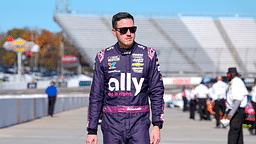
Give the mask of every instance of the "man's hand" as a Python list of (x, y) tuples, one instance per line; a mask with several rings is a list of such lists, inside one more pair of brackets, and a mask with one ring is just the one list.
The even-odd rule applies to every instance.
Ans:
[(86, 144), (92, 144), (93, 141), (95, 143), (93, 144), (97, 144), (97, 135), (87, 135), (86, 142)]
[(222, 119), (227, 119), (227, 114), (225, 113)]
[(158, 126), (154, 126), (152, 132), (151, 130), (150, 139), (150, 144), (158, 144), (160, 141), (160, 130)]
[(227, 117), (228, 120), (231, 120), (232, 118), (231, 114), (230, 116), (229, 114)]

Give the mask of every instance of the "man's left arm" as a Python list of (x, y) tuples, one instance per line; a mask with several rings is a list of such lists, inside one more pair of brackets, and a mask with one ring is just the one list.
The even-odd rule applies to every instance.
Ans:
[(164, 118), (163, 120), (164, 110), (164, 102), (163, 97), (164, 91), (164, 87), (161, 73), (160, 72), (160, 67), (156, 53), (154, 49), (151, 49), (150, 51), (151, 57), (149, 57), (151, 61), (150, 64), (151, 64), (149, 72), (149, 95), (151, 103), (152, 117), (152, 123), (154, 127), (151, 133), (151, 142), (158, 143), (160, 140), (160, 130), (163, 126)]
[(238, 79), (233, 83), (232, 88), (232, 93), (234, 94), (233, 99), (233, 108), (229, 113), (227, 117), (227, 119), (231, 120), (234, 115), (239, 107), (240, 107), (240, 105), (242, 101), (245, 97), (246, 94), (248, 94), (247, 90), (243, 82), (241, 81), (243, 80), (238, 80)]
[(55, 99), (57, 99), (58, 91), (57, 87), (55, 87)]

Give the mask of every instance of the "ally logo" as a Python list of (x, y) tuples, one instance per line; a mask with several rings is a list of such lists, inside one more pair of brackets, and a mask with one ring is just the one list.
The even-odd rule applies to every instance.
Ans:
[[(140, 78), (139, 83), (136, 77), (131, 77), (131, 73), (121, 73), (120, 79), (120, 83), (116, 78), (110, 78), (108, 85), (109, 85), (109, 90), (112, 91), (119, 91), (121, 87), (121, 91), (131, 91), (131, 80), (133, 83), (136, 91), (134, 95), (134, 96), (138, 96), (137, 95), (141, 90), (144, 79), (145, 78)], [(114, 86), (111, 86), (112, 83), (114, 83)], [(126, 90), (125, 87), (125, 81), (126, 83)], [(126, 82), (125, 80), (126, 78)]]

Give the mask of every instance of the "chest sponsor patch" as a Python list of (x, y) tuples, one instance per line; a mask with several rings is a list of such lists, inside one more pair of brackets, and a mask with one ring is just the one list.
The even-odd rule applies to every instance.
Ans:
[(111, 70), (113, 71), (108, 71), (108, 73), (120, 73), (122, 71), (120, 70)]
[[(117, 79), (113, 77), (109, 79), (108, 86), (108, 88), (111, 92), (108, 93), (108, 96), (116, 96), (120, 95), (125, 96), (136, 96), (140, 93), (142, 86), (143, 83), (145, 78), (142, 77), (138, 79), (139, 78), (133, 77), (132, 78), (131, 73), (121, 73), (120, 76), (120, 80)], [(131, 93), (132, 87), (132, 85), (135, 90), (135, 93), (133, 94)], [(121, 90), (122, 91), (118, 93), (119, 90)], [(133, 82), (133, 86), (132, 84)]]
[(142, 59), (143, 58), (143, 54), (134, 54), (136, 53), (132, 54), (132, 57), (135, 59)]
[(140, 63), (144, 61), (144, 59), (142, 58), (136, 58), (131, 61), (134, 62)]
[(119, 61), (120, 61), (120, 56), (119, 55), (117, 56), (112, 56), (108, 57), (108, 62)]
[(136, 67), (142, 66), (145, 64), (143, 63), (132, 63), (132, 66), (138, 66)]
[(113, 69), (117, 67), (115, 67), (116, 63), (117, 62), (111, 62), (113, 63), (108, 63), (109, 67), (109, 69)]
[(143, 71), (143, 67), (132, 67), (133, 72), (136, 73), (142, 73)]

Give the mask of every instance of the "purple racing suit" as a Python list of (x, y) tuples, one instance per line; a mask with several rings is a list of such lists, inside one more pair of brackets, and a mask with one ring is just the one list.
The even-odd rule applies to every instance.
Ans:
[[(160, 67), (157, 56), (156, 51), (150, 47), (146, 47), (135, 42), (134, 43), (133, 47), (127, 50), (120, 49), (117, 43), (115, 45), (98, 52), (96, 58), (95, 57), (93, 82), (92, 82), (89, 100), (88, 117), (88, 127), (87, 125), (88, 134), (97, 134), (97, 127), (100, 113), (103, 112), (103, 116), (101, 126), (103, 134), (103, 138), (104, 144), (118, 144), (123, 143), (128, 140), (130, 144), (149, 144), (150, 139), (149, 134), (149, 128), (151, 123), (149, 118), (150, 114), (149, 110), (151, 105), (152, 117), (152, 121), (153, 125), (157, 125), (161, 128), (163, 124), (163, 117), (164, 103), (163, 99), (164, 89), (162, 78), (160, 71)], [(149, 104), (149, 98), (151, 103)]]

